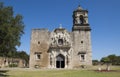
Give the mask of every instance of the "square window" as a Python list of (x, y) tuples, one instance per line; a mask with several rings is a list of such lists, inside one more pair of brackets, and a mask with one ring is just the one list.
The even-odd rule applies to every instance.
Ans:
[(37, 54), (37, 59), (40, 59), (40, 54)]
[(83, 62), (85, 58), (83, 54), (81, 55), (81, 59)]
[(85, 54), (80, 54), (80, 61), (85, 61)]
[(41, 55), (39, 54), (35, 54), (35, 58), (36, 60), (40, 60), (41, 59)]

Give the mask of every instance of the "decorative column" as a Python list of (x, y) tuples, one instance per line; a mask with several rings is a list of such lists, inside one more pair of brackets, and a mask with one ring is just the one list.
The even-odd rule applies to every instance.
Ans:
[(67, 68), (67, 58), (66, 60), (67, 56), (65, 54), (65, 68)]
[(54, 61), (54, 68), (56, 68), (56, 56), (55, 54)]

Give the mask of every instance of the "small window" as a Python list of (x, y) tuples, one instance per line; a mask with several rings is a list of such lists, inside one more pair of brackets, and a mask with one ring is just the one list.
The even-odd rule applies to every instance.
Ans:
[(85, 61), (85, 54), (80, 54), (80, 61)]
[(63, 39), (58, 39), (58, 43), (59, 45), (63, 45)]
[(40, 54), (37, 54), (37, 59), (40, 59)]
[(81, 59), (83, 62), (85, 58), (83, 54), (81, 55)]
[(83, 41), (81, 41), (81, 44), (83, 44)]
[(35, 54), (35, 58), (36, 60), (40, 60), (41, 58), (41, 54)]
[(38, 44), (40, 44), (40, 41), (38, 41)]

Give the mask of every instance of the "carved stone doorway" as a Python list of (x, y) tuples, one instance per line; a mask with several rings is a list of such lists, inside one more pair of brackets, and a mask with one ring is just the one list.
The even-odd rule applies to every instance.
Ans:
[(65, 57), (63, 55), (59, 54), (56, 58), (56, 68), (64, 68), (65, 66)]

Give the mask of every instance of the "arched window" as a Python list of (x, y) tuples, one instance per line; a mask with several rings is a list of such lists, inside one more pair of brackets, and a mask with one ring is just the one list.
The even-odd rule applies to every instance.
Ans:
[(63, 45), (63, 39), (58, 39), (58, 43), (59, 45)]

